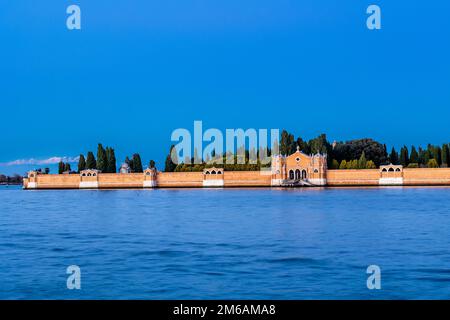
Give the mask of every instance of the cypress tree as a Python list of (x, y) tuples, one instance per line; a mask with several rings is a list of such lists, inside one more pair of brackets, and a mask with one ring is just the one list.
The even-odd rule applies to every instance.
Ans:
[(412, 146), (411, 149), (410, 157), (410, 161), (408, 162), (413, 163), (419, 163), (419, 155), (414, 146)]
[(418, 150), (419, 157), (418, 158), (419, 167), (425, 165), (425, 151), (421, 148), (423, 147), (419, 147)]
[(107, 153), (107, 172), (111, 173), (115, 173), (117, 172), (116, 161), (115, 152), (113, 148), (107, 148), (108, 152)]
[(398, 154), (395, 149), (394, 147), (393, 147), (389, 156), (389, 160), (391, 163), (395, 165), (399, 164), (399, 158)]
[(151, 169), (155, 168), (155, 161), (154, 160), (150, 160), (149, 162), (149, 166), (147, 166)]
[(102, 172), (106, 172), (107, 170), (107, 161), (106, 152), (101, 143), (98, 144), (97, 157), (97, 164), (96, 168)]
[(86, 169), (86, 163), (85, 158), (83, 154), (80, 154), (78, 165), (78, 172), (82, 172), (81, 171)]
[(427, 165), (430, 159), (432, 159), (432, 155), (430, 150), (429, 148), (426, 150), (424, 150), (424, 157), (423, 155), (424, 159), (423, 157), (424, 161), (423, 159), (425, 165)]
[(143, 169), (141, 159), (139, 154), (135, 153), (132, 159), (134, 172), (138, 172), (139, 173), (143, 172)]
[(64, 166), (64, 172), (70, 172), (71, 171), (71, 167), (69, 163), (65, 163)]
[(407, 148), (408, 147), (404, 146), (401, 148), (400, 155), (400, 164), (404, 166), (406, 168), (409, 163), (409, 158), (408, 153), (409, 153)]
[(128, 164), (129, 168), (130, 168), (130, 172), (134, 172), (134, 164), (132, 160), (130, 160), (128, 156), (127, 156), (125, 160), (125, 163)]
[(359, 168), (357, 169), (365, 169), (367, 165), (367, 160), (365, 156), (365, 152), (363, 151), (358, 161), (357, 167)]
[(440, 147), (439, 146), (435, 146), (433, 149), (433, 158), (437, 160), (436, 161), (438, 164), (438, 166), (441, 166), (442, 162), (442, 151)]
[[(383, 146), (383, 153), (385, 161), (389, 158), (388, 152), (387, 151), (387, 147), (385, 143)], [(381, 164), (383, 164), (382, 162)]]
[(58, 164), (58, 174), (62, 174), (64, 172), (64, 168), (65, 166), (63, 162), (61, 160)]
[(445, 167), (449, 167), (450, 165), (450, 161), (449, 163), (450, 157), (449, 146), (446, 144), (445, 143), (442, 147), (442, 165)]
[[(176, 149), (174, 145), (172, 145), (170, 149), (169, 155), (166, 157), (165, 164), (165, 170), (163, 171), (170, 172), (174, 172), (175, 168), (176, 169), (178, 162), (177, 156), (176, 153)], [(215, 151), (214, 149), (214, 153), (213, 157), (215, 157)]]
[(95, 169), (96, 167), (96, 161), (94, 156), (92, 152), (90, 150), (87, 154), (86, 163), (86, 169)]

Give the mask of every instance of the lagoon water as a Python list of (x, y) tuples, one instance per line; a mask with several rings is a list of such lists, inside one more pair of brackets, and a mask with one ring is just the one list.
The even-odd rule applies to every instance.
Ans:
[[(91, 191), (85, 190), (23, 191), (18, 187), (0, 187), (0, 299), (221, 299), (417, 299), (450, 298), (450, 188), (291, 189), (200, 189)], [(67, 290), (66, 285), (66, 267), (77, 264), (81, 269), (81, 290)], [(381, 290), (368, 290), (366, 269), (369, 265), (378, 265), (381, 269)]]

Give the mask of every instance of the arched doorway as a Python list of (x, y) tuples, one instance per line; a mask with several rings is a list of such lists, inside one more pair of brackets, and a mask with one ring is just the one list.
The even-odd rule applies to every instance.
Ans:
[(300, 180), (301, 178), (301, 174), (299, 169), (298, 168), (295, 172), (295, 178), (296, 180)]
[(302, 170), (302, 180), (306, 180), (307, 178), (307, 174), (306, 170)]
[(289, 172), (289, 179), (292, 180), (294, 179), (294, 172), (295, 171), (291, 170)]

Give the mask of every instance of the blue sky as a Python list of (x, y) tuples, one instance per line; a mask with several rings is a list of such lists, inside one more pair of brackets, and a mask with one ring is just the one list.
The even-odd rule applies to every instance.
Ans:
[[(325, 131), (331, 141), (371, 137), (392, 146), (448, 142), (450, 118), (450, 2), (443, 0), (425, 3), (421, 1), (307, 0), (191, 0), (49, 1), (16, 0), (0, 2), (0, 102), (2, 125), (0, 163), (0, 173), (22, 173), (27, 168), (40, 165), (5, 165), (10, 162), (33, 158), (42, 161), (51, 157), (73, 157), (91, 150), (95, 152), (98, 141), (115, 148), (119, 163), (128, 154), (139, 152), (145, 162), (153, 158), (161, 169), (171, 141), (170, 136), (175, 128), (192, 128), (194, 120), (202, 120), (204, 128), (285, 128), (308, 139)], [(82, 12), (82, 31), (69, 31), (66, 27), (66, 7), (72, 4), (80, 5)], [(369, 4), (378, 4), (382, 11), (382, 30), (371, 31), (366, 28), (366, 9)]]

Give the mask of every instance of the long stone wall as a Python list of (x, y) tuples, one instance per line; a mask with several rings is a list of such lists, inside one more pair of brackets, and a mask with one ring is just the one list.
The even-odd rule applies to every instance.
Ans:
[(404, 168), (403, 171), (403, 175), (404, 185), (450, 185), (450, 168)]
[(372, 185), (379, 185), (380, 173), (379, 169), (367, 169), (365, 170), (327, 170), (326, 177), (327, 181), (327, 185), (332, 186), (352, 186), (359, 185), (363, 186)]
[[(155, 187), (168, 188), (191, 187), (195, 188), (206, 187), (270, 187), (273, 183), (273, 176), (257, 171), (221, 171), (214, 174), (210, 172), (159, 172), (148, 170), (143, 173), (118, 174), (114, 173), (99, 173), (95, 171), (90, 171), (83, 174), (39, 174), (35, 172), (30, 172), (23, 185), (25, 189), (69, 189), (96, 188), (100, 189), (123, 188), (151, 188)], [(326, 170), (326, 186), (377, 186), (381, 185), (428, 186), (450, 185), (450, 168), (399, 168), (398, 171), (387, 171), (380, 169), (356, 170)]]
[(271, 186), (271, 175), (264, 174), (259, 171), (225, 171), (224, 176), (224, 187), (265, 187)]
[(157, 176), (156, 183), (158, 187), (166, 188), (171, 187), (203, 187), (203, 172), (158, 172)]

